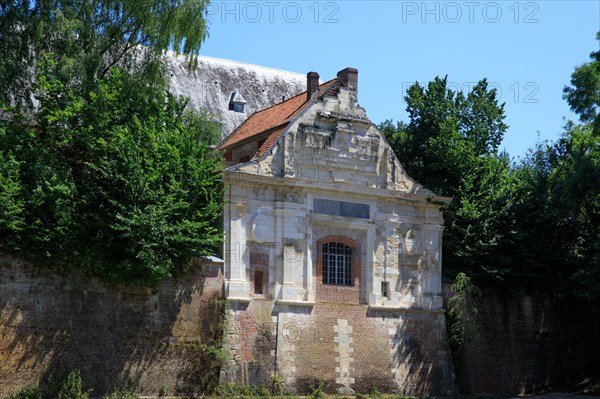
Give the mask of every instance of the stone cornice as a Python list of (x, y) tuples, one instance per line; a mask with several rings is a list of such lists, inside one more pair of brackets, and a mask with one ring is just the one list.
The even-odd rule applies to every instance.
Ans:
[(426, 194), (429, 190), (423, 189), (423, 194), (400, 191), (378, 188), (358, 187), (350, 183), (338, 182), (334, 184), (331, 182), (317, 182), (309, 180), (302, 180), (294, 178), (267, 176), (251, 174), (237, 171), (225, 170), (223, 173), (223, 182), (226, 184), (237, 184), (251, 187), (257, 184), (268, 184), (274, 186), (301, 188), (334, 192), (348, 193), (370, 197), (374, 196), (378, 197), (391, 198), (424, 203), (428, 206), (437, 207), (447, 205), (452, 199), (448, 197)]

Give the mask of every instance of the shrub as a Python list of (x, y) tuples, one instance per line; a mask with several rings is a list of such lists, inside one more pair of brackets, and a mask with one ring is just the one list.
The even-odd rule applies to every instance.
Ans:
[(74, 370), (69, 373), (65, 380), (64, 380), (58, 393), (58, 399), (88, 399), (89, 395), (89, 391), (84, 388), (84, 382), (82, 378), (79, 370)]
[(24, 387), (20, 389), (17, 393), (9, 397), (9, 399), (42, 399), (42, 396), (40, 391), (38, 387), (36, 386), (27, 386), (29, 387)]

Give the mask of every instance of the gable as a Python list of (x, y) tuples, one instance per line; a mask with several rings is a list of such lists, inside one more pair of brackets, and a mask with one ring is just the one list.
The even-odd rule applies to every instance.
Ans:
[(383, 189), (432, 196), (436, 195), (425, 189), (409, 177), (382, 134), (366, 115), (365, 111), (350, 94), (348, 89), (342, 87), (333, 95), (326, 95), (306, 108), (281, 134), (274, 146), (261, 157), (245, 164), (236, 166), (229, 169), (245, 173), (274, 177), (290, 178), (307, 182), (324, 183), (358, 188)]

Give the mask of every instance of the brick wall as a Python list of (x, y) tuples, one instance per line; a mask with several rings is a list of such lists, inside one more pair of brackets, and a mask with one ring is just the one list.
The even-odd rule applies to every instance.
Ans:
[[(212, 343), (219, 330), (219, 310), (217, 299), (221, 297), (223, 280), (219, 267), (209, 264), (198, 265), (195, 275), (187, 279), (166, 281), (157, 288), (110, 288), (93, 281), (45, 276), (20, 261), (2, 256), (0, 260), (0, 397), (6, 397), (21, 387), (79, 368), (96, 395), (102, 395), (119, 382), (126, 382), (140, 394), (156, 395), (164, 384), (170, 392), (186, 394), (203, 393), (208, 385), (218, 380), (219, 365), (206, 363), (201, 346)], [(266, 298), (245, 303), (233, 303), (225, 342), (233, 357), (221, 372), (221, 381), (255, 385), (268, 383), (275, 372), (279, 373), (287, 387), (303, 394), (319, 378), (328, 392), (368, 392), (371, 388), (415, 396), (449, 396), (453, 389), (452, 367), (444, 340), (444, 318), (442, 313), (412, 310), (374, 310), (365, 305), (327, 301), (311, 306), (281, 306)], [(538, 294), (512, 294), (486, 290), (482, 296), (478, 316), (481, 340), (465, 346), (458, 371), (461, 392), (467, 395), (509, 395), (570, 386), (598, 372), (600, 353), (600, 308), (598, 301), (579, 299), (551, 299)]]
[(478, 306), (478, 323), (480, 339), (465, 346), (461, 356), (458, 373), (461, 393), (473, 396), (526, 394), (551, 389), (570, 389), (585, 378), (600, 379), (600, 305), (599, 301), (579, 298), (551, 298), (538, 293), (512, 293), (489, 289), (484, 291)]
[(367, 305), (320, 302), (312, 307), (300, 306), (279, 306), (270, 301), (254, 300), (248, 304), (233, 304), (227, 343), (232, 350), (232, 360), (222, 372), (221, 381), (256, 385), (267, 384), (275, 371), (281, 376), (287, 388), (301, 394), (310, 392), (310, 387), (319, 379), (327, 392), (347, 394), (353, 392), (368, 393), (373, 387), (383, 392), (395, 392), (415, 396), (451, 396), (453, 392), (453, 371), (444, 336), (444, 317), (442, 313), (421, 311), (373, 311)]
[(39, 383), (51, 375), (58, 376), (65, 374), (68, 370), (79, 369), (96, 396), (104, 394), (113, 386), (120, 383), (126, 383), (140, 394), (156, 395), (164, 385), (171, 393), (199, 393), (218, 379), (218, 364), (210, 364), (202, 354), (202, 345), (211, 344), (219, 332), (220, 312), (217, 299), (221, 297), (223, 280), (220, 267), (215, 264), (198, 264), (194, 275), (183, 280), (169, 280), (154, 289), (142, 288), (108, 288), (94, 281), (88, 281), (73, 276), (62, 278), (42, 275), (25, 263), (3, 256), (0, 260), (0, 397), (8, 396), (23, 386)]

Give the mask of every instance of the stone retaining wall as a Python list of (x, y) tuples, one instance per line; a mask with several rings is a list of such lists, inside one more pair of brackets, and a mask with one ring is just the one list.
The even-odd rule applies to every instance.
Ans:
[(462, 394), (473, 396), (526, 394), (548, 390), (571, 389), (586, 378), (600, 381), (600, 301), (577, 298), (551, 298), (538, 293), (514, 293), (484, 290), (478, 305), (478, 324), (480, 337), (478, 341), (465, 345), (459, 360), (461, 365), (457, 371), (460, 383), (459, 390)]
[(218, 300), (222, 295), (223, 278), (220, 264), (199, 262), (193, 275), (186, 279), (166, 281), (155, 288), (107, 287), (95, 281), (84, 281), (71, 276), (65, 279), (45, 276), (21, 261), (3, 256), (0, 260), (0, 397), (6, 397), (26, 385), (36, 384), (52, 376), (60, 376), (71, 370), (80, 369), (83, 379), (94, 389), (93, 396), (101, 395), (123, 382), (140, 394), (157, 395), (162, 388), (171, 393), (197, 393), (218, 379), (219, 365), (207, 362), (202, 350), (205, 345), (210, 345), (219, 334), (220, 310)]

